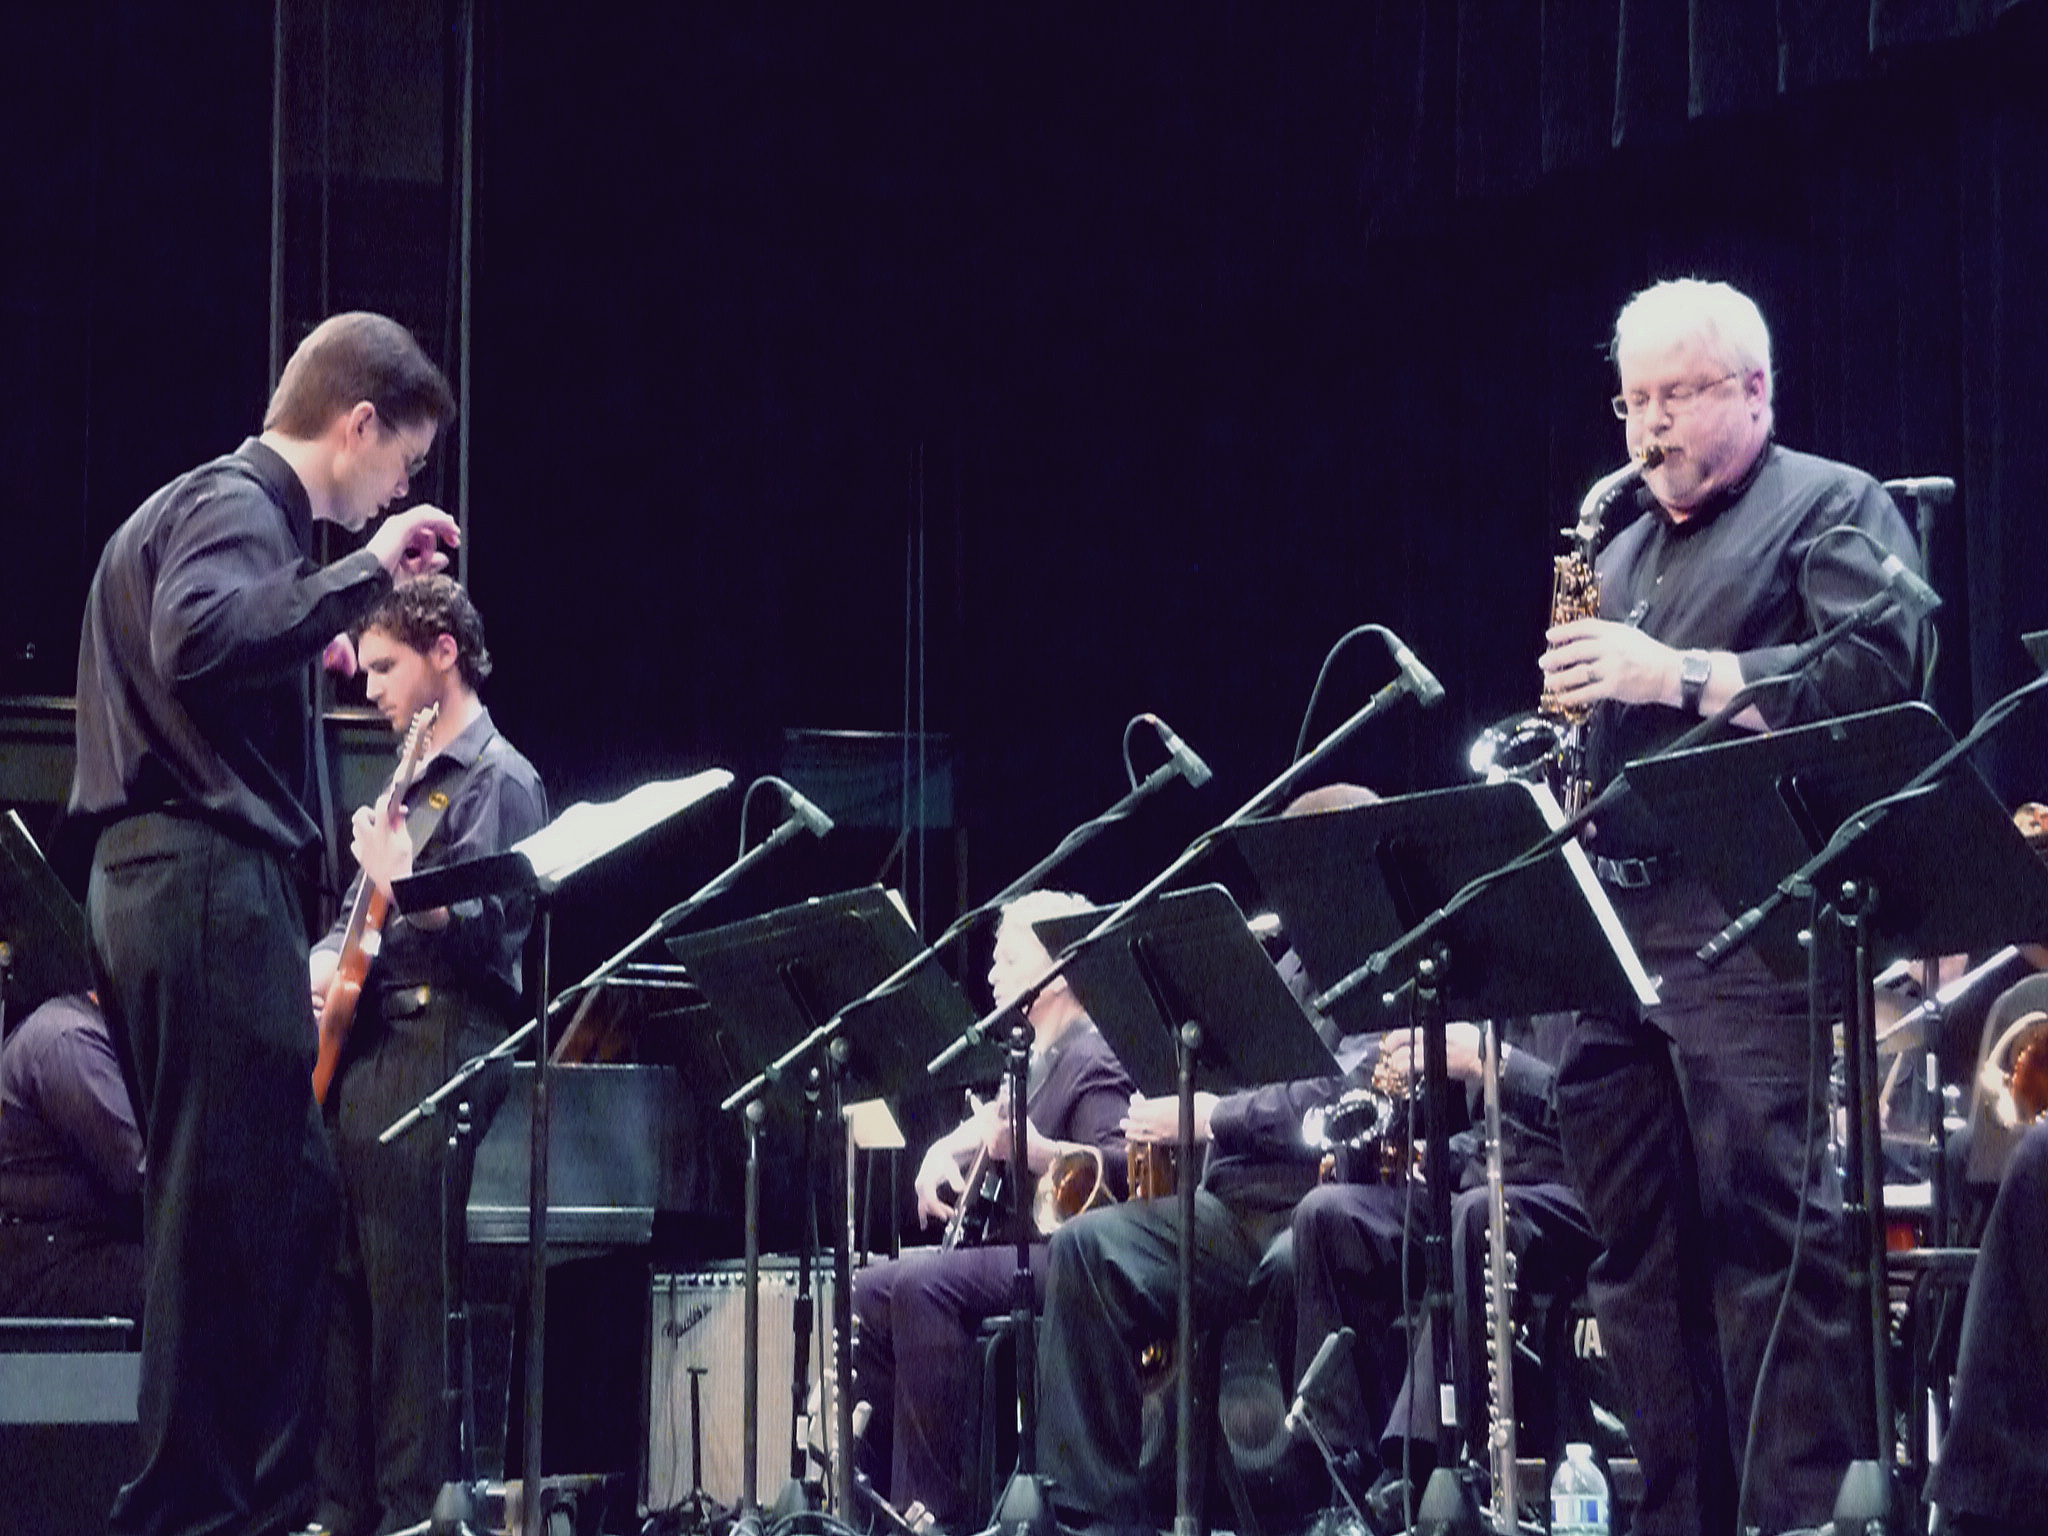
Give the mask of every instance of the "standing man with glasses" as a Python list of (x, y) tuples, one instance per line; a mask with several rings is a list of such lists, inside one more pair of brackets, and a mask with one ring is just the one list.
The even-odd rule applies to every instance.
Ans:
[(394, 577), (439, 570), (459, 531), (447, 513), (421, 506), (388, 519), (359, 550), (320, 568), (309, 558), (316, 518), (356, 532), (402, 497), (455, 404), (444, 378), (400, 324), (358, 312), (323, 321), (288, 360), (257, 438), (159, 489), (108, 540), (86, 600), (77, 683), (77, 761), (69, 812), (97, 832), (87, 907), (102, 1002), (144, 1139), (144, 1298), (139, 1407), (141, 1466), (109, 1517), (113, 1533), (272, 1533), (294, 1529), (311, 1510), (318, 1371), (339, 1214), (336, 1166), (311, 1090), (316, 1038), (307, 1018), (308, 936), (303, 898), (319, 833), (306, 807), (313, 739), (309, 670), (327, 645), (391, 589)]
[[(1660, 1005), (1641, 1016), (1583, 1016), (1567, 1043), (1556, 1086), (1563, 1149), (1603, 1247), (1590, 1288), (1646, 1484), (1638, 1532), (1731, 1532), (1748, 1450), (1746, 1522), (1770, 1533), (1824, 1522), (1857, 1442), (1856, 1370), (1837, 1182), (1825, 1169), (1805, 1177), (1811, 1042), (1804, 987), (1779, 982), (1747, 948), (1708, 972), (1693, 953), (1729, 920), (1701, 877), (1675, 860), (1667, 835), (1640, 806), (1626, 799), (1600, 818), (1591, 851), (1647, 970), (1660, 978)], [(1657, 750), (1751, 682), (1783, 672), (1797, 646), (1880, 590), (1885, 556), (1918, 565), (1911, 533), (1895, 505), (1867, 473), (1775, 444), (1769, 332), (1754, 302), (1728, 285), (1688, 279), (1653, 285), (1620, 311), (1612, 345), (1621, 388), (1613, 403), (1631, 456), (1658, 447), (1662, 462), (1643, 473), (1642, 514), (1600, 555), (1601, 616), (1553, 626), (1540, 666), (1562, 704), (1594, 706), (1589, 755), (1596, 789), (1629, 760)], [(1917, 620), (1895, 611), (1756, 698), (1735, 717), (1747, 729), (1779, 728), (1906, 700), (1913, 691)], [(1754, 1407), (1764, 1349), (1782, 1300), (1785, 1315), (1768, 1378)], [(1801, 1202), (1808, 1208), (1796, 1275), (1791, 1266)]]

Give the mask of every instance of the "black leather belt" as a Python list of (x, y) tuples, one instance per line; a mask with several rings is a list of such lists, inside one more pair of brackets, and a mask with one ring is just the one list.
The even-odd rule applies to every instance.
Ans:
[(1641, 890), (1664, 882), (1674, 875), (1680, 861), (1675, 852), (1645, 856), (1620, 859), (1596, 856), (1592, 860), (1595, 873), (1603, 883), (1623, 890)]

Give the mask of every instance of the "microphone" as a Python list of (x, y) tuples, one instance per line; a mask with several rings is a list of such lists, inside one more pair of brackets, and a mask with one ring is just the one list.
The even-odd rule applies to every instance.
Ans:
[(1931, 614), (1942, 605), (1942, 600), (1932, 587), (1896, 554), (1888, 554), (1881, 563), (1880, 572), (1887, 589), (1903, 612), (1916, 622)]
[(833, 829), (834, 823), (831, 817), (787, 782), (778, 778), (771, 780), (786, 805), (791, 816), (800, 821), (815, 837), (823, 838)]
[(1397, 666), (1402, 674), (1405, 686), (1422, 707), (1428, 707), (1443, 699), (1445, 690), (1440, 682), (1398, 636), (1383, 626), (1377, 626)]
[(1354, 1330), (1345, 1325), (1328, 1334), (1299, 1382), (1294, 1401), (1286, 1417), (1287, 1427), (1292, 1431), (1296, 1431), (1306, 1413), (1309, 1400), (1321, 1390), (1340, 1365), (1349, 1363), (1355, 1340)]
[(1924, 476), (1894, 479), (1883, 482), (1883, 488), (1895, 497), (1904, 496), (1926, 504), (1940, 505), (1949, 503), (1955, 495), (1956, 483), (1952, 478), (1944, 476)]
[(1212, 771), (1201, 758), (1161, 719), (1155, 715), (1147, 714), (1144, 718), (1155, 729), (1164, 747), (1184, 778), (1194, 787), (1200, 788), (1213, 777)]

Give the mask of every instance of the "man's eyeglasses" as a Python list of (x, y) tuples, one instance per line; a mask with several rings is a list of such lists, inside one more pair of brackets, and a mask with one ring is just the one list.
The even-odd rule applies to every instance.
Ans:
[(1645, 392), (1614, 395), (1610, 402), (1614, 415), (1624, 420), (1647, 413), (1653, 398), (1660, 400), (1667, 411), (1674, 415), (1682, 414), (1709, 392), (1741, 375), (1732, 371), (1710, 381), (1698, 384), (1681, 384), (1668, 387), (1654, 397)]
[[(402, 441), (403, 437), (396, 423), (382, 412), (378, 410), (379, 429), (386, 437), (399, 439), (402, 447), (410, 447)], [(408, 479), (416, 479), (422, 474), (426, 465), (428, 456), (425, 451), (417, 455), (409, 457), (406, 469)], [(377, 410), (373, 401), (372, 409)]]

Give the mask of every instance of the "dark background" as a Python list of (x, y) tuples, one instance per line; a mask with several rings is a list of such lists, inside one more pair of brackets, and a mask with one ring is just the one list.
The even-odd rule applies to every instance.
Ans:
[[(465, 415), (418, 491), (466, 512), (465, 564), (500, 666), (486, 696), (563, 804), (713, 764), (819, 782), (789, 730), (873, 731), (884, 809), (767, 869), (707, 917), (876, 878), (905, 883), (928, 929), (1001, 885), (1124, 789), (1118, 734), (1138, 710), (1164, 715), (1217, 770), (1202, 793), (1177, 785), (1069, 867), (1068, 882), (1116, 898), (1285, 766), (1323, 653), (1352, 624), (1389, 624), (1443, 677), (1450, 697), (1428, 716), (1405, 707), (1356, 738), (1336, 771), (1392, 791), (1449, 785), (1480, 726), (1533, 705), (1552, 553), (1585, 485), (1622, 461), (1604, 347), (1615, 309), (1645, 282), (1682, 273), (1727, 278), (1755, 295), (1775, 329), (1780, 437), (1888, 476), (1945, 472), (1963, 487), (1934, 529), (1932, 576), (1945, 596), (1936, 702), (1954, 729), (2027, 674), (2019, 632), (2048, 623), (2040, 516), (2047, 228), (2043, 5), (1732, 0), (1653, 6), (1527, 0), (1028, 7), (476, 6), (471, 357), (458, 354), (465, 5), (439, 0), (264, 6), (88, 0), (5, 13), (0, 38), (0, 694), (68, 694), (84, 589), (107, 532), (159, 483), (255, 430), (271, 380), (273, 233), (281, 346), (329, 310), (372, 306), (402, 317), (452, 370)], [(737, 793), (593, 882), (558, 930), (565, 971), (606, 953), (732, 856)], [(1979, 759), (2004, 797), (2044, 794), (2043, 731), (2030, 713)], [(907, 834), (895, 764), (919, 726), (947, 792)], [(1318, 728), (1330, 727), (1392, 673), (1370, 640), (1336, 666)]]

